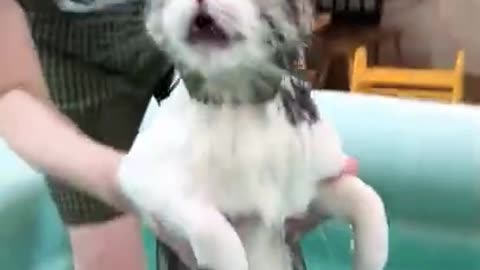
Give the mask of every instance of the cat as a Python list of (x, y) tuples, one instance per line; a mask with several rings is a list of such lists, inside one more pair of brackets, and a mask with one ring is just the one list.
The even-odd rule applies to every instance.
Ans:
[[(170, 55), (186, 87), (175, 90), (163, 101), (150, 126), (138, 135), (132, 147), (124, 159), (119, 174), (129, 193), (146, 212), (156, 213), (173, 234), (190, 242), (199, 269), (228, 270), (290, 270), (299, 268), (286, 240), (285, 223), (287, 219), (313, 213), (344, 219), (353, 225), (355, 248), (353, 266), (354, 270), (382, 270), (386, 262), (388, 251), (388, 227), (383, 202), (374, 190), (355, 176), (341, 173), (349, 157), (343, 151), (340, 139), (331, 125), (321, 117), (311, 97), (307, 85), (293, 75), (290, 65), (291, 59), (310, 31), (313, 8), (308, 0), (152, 0), (146, 12), (146, 27), (153, 40)], [(225, 213), (220, 217), (215, 210)]]

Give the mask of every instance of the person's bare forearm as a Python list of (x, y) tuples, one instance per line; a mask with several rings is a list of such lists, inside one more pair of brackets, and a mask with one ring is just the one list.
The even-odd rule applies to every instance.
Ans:
[(6, 141), (10, 148), (33, 167), (45, 173), (55, 176), (66, 184), (88, 192), (115, 206), (120, 207), (116, 192), (116, 172), (122, 154), (113, 149), (95, 142), (82, 133), (65, 117), (46, 101), (31, 95), (26, 91), (13, 89), (0, 96), (0, 136)]
[(73, 123), (56, 110), (49, 100), (48, 87), (43, 77), (41, 66), (30, 31), (27, 19), (24, 12), (15, 0), (0, 0), (0, 131), (0, 135), (16, 153), (33, 167), (56, 178), (61, 179), (66, 184), (88, 192), (102, 199), (108, 203), (116, 205), (116, 182), (115, 175), (121, 154), (112, 149), (94, 142), (81, 133)]

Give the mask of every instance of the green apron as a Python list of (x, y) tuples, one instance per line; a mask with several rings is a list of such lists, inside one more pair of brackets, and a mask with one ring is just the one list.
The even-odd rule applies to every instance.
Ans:
[[(88, 135), (100, 142), (122, 150), (128, 150), (134, 139), (148, 103), (153, 93), (160, 99), (164, 97), (173, 76), (173, 66), (146, 33), (143, 18), (144, 3), (140, 1), (127, 3), (119, 7), (85, 13), (68, 12), (60, 9), (51, 1), (23, 0), (19, 1), (25, 9), (52, 99), (59, 109), (72, 120)], [(105, 204), (86, 194), (60, 184), (50, 178), (48, 182), (52, 195), (63, 221), (67, 224), (76, 224), (100, 222), (112, 219), (121, 214)]]

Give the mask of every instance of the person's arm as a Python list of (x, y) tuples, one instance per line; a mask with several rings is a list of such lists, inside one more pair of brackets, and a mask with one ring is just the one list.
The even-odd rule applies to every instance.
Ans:
[(22, 8), (13, 0), (0, 0), (0, 138), (4, 139), (13, 151), (35, 168), (63, 180), (68, 185), (73, 186), (90, 193), (110, 204), (118, 207), (120, 202), (117, 192), (116, 173), (122, 154), (111, 148), (98, 144), (79, 131), (72, 122), (56, 110), (49, 100), (47, 88), (38, 58), (36, 54), (28, 25)]

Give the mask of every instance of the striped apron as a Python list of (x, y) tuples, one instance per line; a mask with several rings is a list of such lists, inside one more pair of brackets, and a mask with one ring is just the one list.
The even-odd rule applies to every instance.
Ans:
[[(113, 8), (85, 13), (71, 12), (60, 10), (53, 2), (33, 0), (20, 0), (26, 12), (52, 100), (60, 110), (78, 125), (81, 130), (97, 141), (122, 150), (128, 150), (132, 143), (152, 94), (156, 94), (160, 99), (169, 87), (173, 72), (171, 64), (146, 33), (143, 18), (144, 2), (132, 2)], [(60, 184), (47, 177), (52, 196), (64, 222), (71, 225), (107, 221), (121, 214), (109, 206), (86, 194)]]

